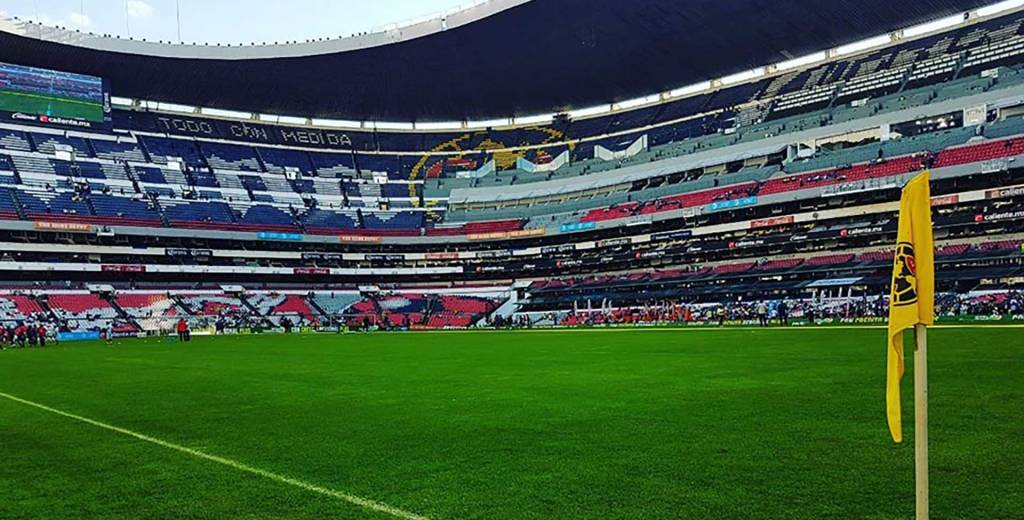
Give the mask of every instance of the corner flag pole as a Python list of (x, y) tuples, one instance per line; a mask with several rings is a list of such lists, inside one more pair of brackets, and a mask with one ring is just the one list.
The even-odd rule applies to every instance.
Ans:
[(915, 395), (915, 439), (916, 501), (916, 520), (928, 520), (929, 516), (928, 421), (927, 349), (927, 327), (922, 324), (915, 324), (915, 342), (916, 340), (914, 371)]
[(929, 519), (927, 400), (927, 325), (934, 324), (934, 242), (929, 183), (929, 171), (912, 178), (904, 187), (900, 199), (899, 222), (890, 296), (886, 366), (886, 409), (887, 421), (893, 441), (900, 444), (903, 440), (900, 382), (905, 372), (904, 331), (913, 328), (915, 333), (914, 376), (916, 520)]

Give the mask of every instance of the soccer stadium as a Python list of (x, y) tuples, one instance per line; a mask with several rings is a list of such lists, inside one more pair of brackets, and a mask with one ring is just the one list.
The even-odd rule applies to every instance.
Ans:
[(1024, 0), (686, 1), (481, 0), (435, 16), (342, 37), (226, 44), (160, 40), (92, 31), (5, 14), (0, 21), (0, 519), (72, 518), (731, 519), (1024, 519), (1024, 415)]

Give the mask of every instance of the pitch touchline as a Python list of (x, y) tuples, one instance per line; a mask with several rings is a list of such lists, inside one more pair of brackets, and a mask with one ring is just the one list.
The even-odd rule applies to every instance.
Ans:
[(382, 503), (285, 476), (222, 457), (210, 454), (98, 421), (77, 415), (1, 392), (0, 397), (58, 415), (85, 423), (196, 457), (221, 464), (235, 469), (281, 483), (297, 487), (305, 490), (341, 500), (372, 510), (388, 514), (394, 517), (410, 520), (428, 520), (427, 517), (410, 512)]
[[(789, 331), (812, 330), (884, 330), (888, 328), (884, 323), (872, 325), (827, 325), (805, 326), (775, 326), (769, 327), (747, 326), (728, 326), (722, 327), (714, 325), (681, 327), (631, 327), (627, 326), (615, 327), (597, 327), (585, 328), (563, 327), (541, 327), (530, 329), (519, 329), (497, 330), (490, 329), (438, 330), (422, 330), (412, 331), (418, 334), (455, 334), (505, 332), (522, 333), (569, 332), (672, 332), (705, 331)], [(928, 327), (932, 329), (1019, 329), (1024, 328), (1024, 324), (993, 324), (989, 325), (973, 324), (941, 324)]]

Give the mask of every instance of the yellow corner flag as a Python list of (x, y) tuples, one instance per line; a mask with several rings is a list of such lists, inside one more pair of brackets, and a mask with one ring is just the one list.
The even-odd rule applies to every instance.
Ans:
[(886, 395), (888, 426), (895, 442), (902, 442), (902, 430), (900, 392), (900, 383), (904, 372), (903, 331), (918, 324), (931, 325), (934, 321), (934, 246), (932, 230), (929, 179), (930, 175), (927, 171), (913, 179), (903, 188), (900, 206), (898, 232), (891, 289), (888, 328), (887, 371)]

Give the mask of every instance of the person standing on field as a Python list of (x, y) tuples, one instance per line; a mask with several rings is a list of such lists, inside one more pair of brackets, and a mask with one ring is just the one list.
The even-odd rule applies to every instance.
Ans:
[(35, 347), (37, 344), (37, 331), (36, 327), (32, 324), (28, 324), (26, 327), (26, 334), (28, 341), (29, 347)]
[(760, 325), (760, 326), (765, 327), (769, 326), (768, 319), (768, 309), (766, 304), (761, 300), (756, 307), (756, 311)]
[(776, 310), (780, 324), (780, 325), (787, 326), (788, 324), (788, 317), (789, 310), (785, 300), (781, 300), (778, 305)]
[(14, 329), (14, 333), (13, 335), (16, 341), (19, 348), (24, 348), (25, 346), (27, 328), (23, 323), (19, 323), (17, 327)]
[(189, 328), (187, 323), (182, 317), (178, 322), (176, 328), (180, 342), (187, 342), (190, 340), (189, 333)]

